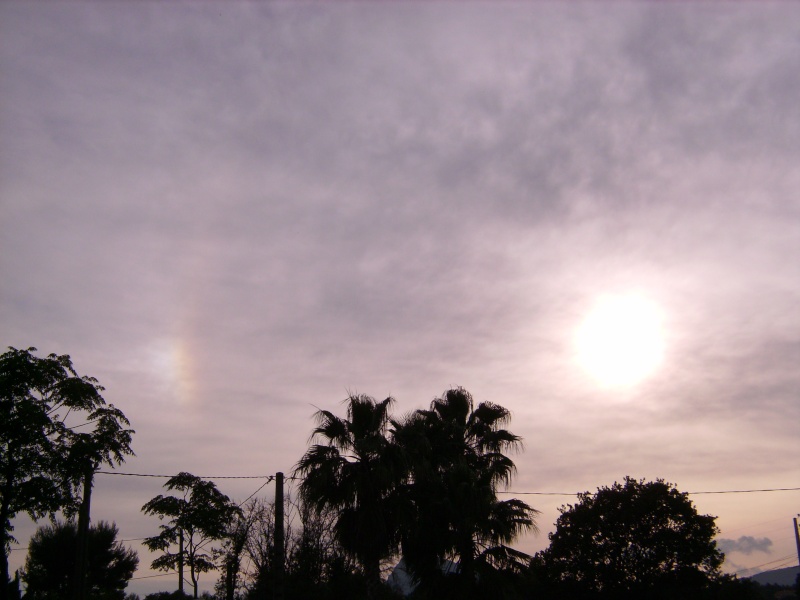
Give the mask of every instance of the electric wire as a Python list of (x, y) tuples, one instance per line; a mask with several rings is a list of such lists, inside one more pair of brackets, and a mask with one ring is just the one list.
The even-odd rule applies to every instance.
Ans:
[[(783, 517), (776, 518), (752, 524), (746, 526), (738, 527), (734, 529), (727, 529), (726, 533), (730, 535), (742, 531), (749, 531), (756, 527), (760, 527), (765, 525), (774, 523), (783, 522), (785, 518)], [(766, 531), (762, 531), (762, 533), (765, 533), (778, 530), (784, 528), (782, 527), (776, 528)]]
[(275, 479), (275, 476), (270, 476), (265, 483), (258, 488), (243, 501), (236, 506), (240, 509), (244, 504)]
[(747, 493), (772, 492), (789, 491), (800, 491), (800, 487), (793, 488), (775, 488), (759, 489), (737, 490), (711, 491), (688, 492), (689, 495), (714, 494), (724, 494)]
[[(779, 492), (784, 491), (800, 491), (800, 486), (793, 488), (767, 488), (757, 489), (735, 490), (703, 491), (685, 492), (689, 495), (716, 494), (731, 494), (754, 493)], [(584, 492), (545, 492), (523, 491), (499, 491), (496, 493), (503, 494), (530, 495), (555, 496), (578, 496)]]
[(795, 556), (792, 554), (785, 556), (753, 567), (743, 568), (735, 572), (734, 574), (737, 574), (757, 569), (778, 563), (789, 561), (794, 562)]
[[(774, 488), (742, 489), (730, 490), (710, 490), (686, 492), (689, 495), (728, 494), (757, 493), (792, 491), (800, 491), (800, 487), (776, 487)], [(496, 493), (505, 494), (528, 495), (557, 496), (579, 496), (582, 492), (561, 492), (517, 491), (510, 490), (508, 491), (499, 491)], [(168, 478), (174, 477), (176, 475), (127, 473), (112, 471), (97, 471), (97, 474), (137, 477)], [(275, 479), (275, 475), (254, 475), (252, 476), (200, 476), (201, 479), (268, 479), (267, 483)], [(299, 480), (301, 477), (292, 475), (284, 478), (287, 481)]]
[[(96, 471), (95, 474), (111, 475), (135, 477), (164, 478), (172, 478), (177, 475), (155, 474), (129, 473), (110, 471)], [(251, 476), (197, 476), (202, 479), (267, 479), (275, 476), (273, 475), (255, 475)]]
[[(783, 492), (790, 491), (800, 491), (800, 487), (786, 488), (777, 488), (740, 489), (734, 490), (710, 490), (687, 492), (688, 495), (734, 494)], [(275, 479), (276, 475), (227, 476), (222, 475), (218, 476), (200, 476), (201, 479), (233, 480), (238, 479), (262, 479), (267, 480), (237, 506), (240, 507)], [(498, 491), (499, 494), (550, 496), (579, 496), (582, 492), (509, 491)], [(140, 473), (129, 473), (113, 471), (97, 471), (96, 474), (133, 477), (156, 478), (171, 478), (176, 475)], [(760, 568), (792, 559), (794, 555), (790, 555), (753, 567), (742, 569), (736, 572), (737, 574), (746, 571)], [(131, 579), (144, 579), (168, 576), (175, 573), (164, 573), (164, 574), (136, 577)], [(292, 475), (285, 477), (285, 481), (293, 481), (303, 479), (298, 476)], [(120, 540), (120, 542), (126, 542), (141, 541), (148, 538), (132, 538)], [(24, 548), (11, 548), (10, 552), (28, 550)]]
[(155, 578), (170, 576), (171, 575), (173, 576), (178, 572), (176, 571), (172, 572), (168, 572), (160, 574), (144, 576), (134, 577), (133, 577), (129, 580), (137, 580)]

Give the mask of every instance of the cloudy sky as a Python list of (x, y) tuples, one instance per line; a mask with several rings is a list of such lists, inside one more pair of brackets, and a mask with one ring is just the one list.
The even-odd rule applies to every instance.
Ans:
[[(800, 199), (800, 5), (787, 3), (163, 3), (1, 3), (0, 8), (0, 343), (71, 355), (79, 373), (96, 376), (134, 425), (134, 456), (119, 471), (133, 473), (256, 476), (290, 471), (307, 446), (316, 407), (339, 411), (348, 392), (395, 398), (397, 415), (422, 407), (453, 385), (513, 410), (511, 429), (526, 441), (512, 491), (577, 493), (632, 476), (665, 479), (690, 492), (800, 487)], [(717, 515), (729, 570), (797, 564), (790, 519), (799, 511), (800, 491), (692, 495), (700, 512)], [(599, 380), (580, 362), (579, 331), (599, 302), (634, 297), (656, 316), (658, 357), (649, 373), (626, 385)], [(98, 475), (92, 517), (117, 521), (125, 540), (155, 534), (158, 522), (138, 513), (165, 480)], [(541, 511), (540, 534), (519, 540), (523, 551), (542, 549), (566, 496), (523, 496)], [(218, 480), (221, 491), (241, 501), (265, 481)], [(172, 589), (172, 578), (135, 581), (132, 590)], [(35, 525), (22, 516), (14, 522), (23, 548)], [(140, 549), (142, 577), (154, 555)]]

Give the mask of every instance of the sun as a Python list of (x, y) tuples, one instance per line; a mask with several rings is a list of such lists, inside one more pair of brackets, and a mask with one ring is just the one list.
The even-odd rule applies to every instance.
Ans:
[(655, 304), (640, 295), (630, 294), (601, 297), (580, 326), (577, 333), (577, 349), (579, 362), (601, 385), (609, 387), (627, 387), (637, 384), (655, 371), (662, 361), (664, 349), (661, 312)]

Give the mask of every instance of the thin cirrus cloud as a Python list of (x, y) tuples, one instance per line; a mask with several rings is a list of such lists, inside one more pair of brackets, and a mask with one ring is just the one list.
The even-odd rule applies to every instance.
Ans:
[[(525, 438), (515, 489), (581, 492), (629, 476), (665, 477), (687, 490), (787, 487), (796, 480), (800, 295), (799, 170), (797, 8), (789, 5), (712, 7), (692, 4), (509, 5), (501, 11), (479, 5), (267, 4), (4, 3), (0, 7), (3, 103), (0, 107), (0, 316), (5, 344), (71, 354), (79, 371), (97, 376), (137, 430), (131, 471), (236, 474), (289, 471), (306, 447), (315, 407), (336, 409), (349, 391), (397, 398), (398, 414), (423, 407), (450, 386), (463, 385), (479, 400), (493, 400), (513, 410), (512, 430)], [(662, 308), (664, 337), (662, 367), (628, 390), (601, 390), (576, 363), (575, 331), (599, 297), (639, 293)], [(725, 527), (741, 528), (744, 509), (705, 495), (697, 501)], [(769, 493), (749, 514), (793, 509)], [(124, 527), (148, 529), (140, 515), (106, 515)], [(529, 551), (547, 544), (541, 535), (521, 542)]]

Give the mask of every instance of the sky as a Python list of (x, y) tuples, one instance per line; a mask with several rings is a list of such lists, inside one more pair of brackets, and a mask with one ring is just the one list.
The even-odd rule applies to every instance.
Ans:
[[(135, 456), (115, 470), (126, 473), (256, 477), (291, 471), (308, 446), (316, 409), (342, 414), (348, 393), (394, 398), (398, 418), (456, 386), (513, 411), (509, 428), (524, 439), (511, 492), (590, 492), (624, 478), (665, 479), (687, 493), (800, 487), (800, 166), (800, 6), (794, 3), (508, 2), (163, 3), (5, 2), (0, 3), (0, 324), (2, 345), (70, 355), (79, 373), (94, 376), (133, 424)], [(716, 515), (729, 573), (798, 564), (791, 520), (800, 510), (800, 491), (690, 495), (700, 513)], [(635, 353), (656, 349), (650, 371), (628, 384), (598, 380), (580, 360), (579, 333), (598, 305), (615, 298), (633, 298), (649, 307), (659, 337)], [(116, 521), (124, 540), (157, 534), (158, 521), (139, 512), (165, 479), (98, 475), (92, 498), (92, 519)], [(531, 553), (546, 547), (560, 506), (576, 501), (571, 496), (519, 495), (540, 511), (539, 533), (522, 537), (516, 547)], [(263, 479), (215, 480), (222, 491), (240, 502), (267, 481)], [(128, 590), (140, 593), (175, 588), (172, 577), (134, 580)], [(22, 515), (14, 521), (22, 549), (36, 525)], [(155, 556), (135, 542), (143, 578)], [(12, 570), (25, 560), (21, 550), (12, 552)]]

